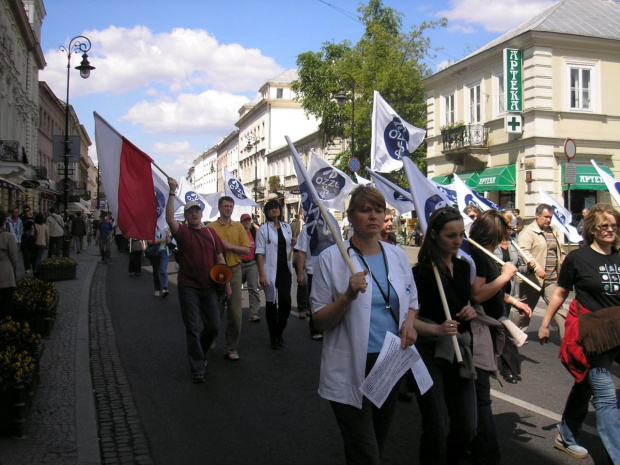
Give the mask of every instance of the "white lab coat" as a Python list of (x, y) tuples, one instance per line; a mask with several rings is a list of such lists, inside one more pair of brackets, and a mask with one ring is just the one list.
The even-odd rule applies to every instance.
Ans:
[[(275, 287), (275, 283), (277, 268), (278, 232), (274, 226), (273, 222), (269, 221), (261, 225), (256, 235), (256, 247), (255, 254), (263, 254), (263, 265), (266, 282), (264, 289), (266, 302), (275, 302), (277, 294)], [(292, 264), (291, 247), (292, 231), (290, 225), (284, 222), (280, 222), (281, 229), (286, 242), (287, 264), (292, 277), (293, 275)], [(293, 289), (291, 284), (291, 294)]]
[[(351, 405), (358, 408), (362, 407), (362, 394), (359, 389), (364, 379), (370, 327), (371, 305), (373, 281), (369, 273), (365, 278), (368, 286), (365, 293), (360, 293), (336, 327), (324, 333), (319, 389), (319, 395), (325, 399)], [(324, 306), (334, 301), (347, 290), (351, 273), (335, 244), (322, 252), (315, 263), (311, 297), (311, 307), (314, 313), (320, 312)], [(409, 259), (403, 250), (390, 244), (382, 243), (389, 266), (388, 279), (399, 297), (399, 329), (405, 319), (409, 308), (418, 310), (417, 292)], [(345, 244), (357, 272), (363, 271), (348, 240)]]

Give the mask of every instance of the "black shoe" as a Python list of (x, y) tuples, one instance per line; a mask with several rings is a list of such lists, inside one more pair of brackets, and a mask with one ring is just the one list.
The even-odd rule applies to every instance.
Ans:
[(511, 373), (503, 373), (502, 376), (507, 383), (513, 384), (517, 384), (518, 382), (518, 380), (516, 376)]
[(204, 374), (200, 373), (195, 373), (192, 378), (192, 382), (197, 384), (202, 383), (204, 383)]
[(284, 346), (284, 341), (282, 336), (280, 336), (277, 341), (277, 344), (279, 348), (283, 348)]

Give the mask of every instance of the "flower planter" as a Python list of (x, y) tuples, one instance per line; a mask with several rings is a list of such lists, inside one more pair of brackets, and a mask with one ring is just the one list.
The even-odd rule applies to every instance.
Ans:
[(29, 323), (31, 328), (35, 333), (39, 333), (43, 337), (48, 337), (54, 324), (57, 313), (57, 309), (59, 301), (59, 294), (57, 291), (51, 306), (31, 308), (25, 315), (25, 320)]
[(76, 279), (76, 266), (74, 263), (73, 265), (53, 266), (43, 266), (38, 269), (37, 276), (40, 279), (44, 281), (50, 282)]
[(41, 357), (42, 357), (44, 346), (41, 341), (33, 353), (33, 359), (35, 367), (26, 380), (18, 383), (7, 385), (0, 385), (0, 435), (20, 438), (24, 436), (24, 429), (26, 422), (26, 416), (28, 407), (32, 404), (32, 400), (38, 383)]

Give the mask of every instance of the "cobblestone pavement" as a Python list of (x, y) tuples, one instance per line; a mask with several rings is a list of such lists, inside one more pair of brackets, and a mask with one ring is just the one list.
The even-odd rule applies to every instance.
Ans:
[(107, 307), (105, 294), (107, 265), (99, 265), (93, 279), (90, 297), (90, 344), (92, 376), (98, 416), (102, 459), (103, 464), (152, 464), (148, 443), (139, 419), (130, 388), (116, 345), (116, 339), (113, 325)]

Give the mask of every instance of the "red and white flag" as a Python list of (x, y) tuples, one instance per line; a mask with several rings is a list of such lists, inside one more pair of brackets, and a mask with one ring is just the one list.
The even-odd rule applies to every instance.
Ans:
[[(100, 116), (95, 111), (95, 137), (100, 175), (103, 184), (110, 209), (120, 229), (124, 236), (144, 240), (154, 240), (158, 213), (158, 200), (155, 194), (152, 167), (153, 160), (128, 140), (121, 135)], [(164, 204), (168, 200), (166, 195), (163, 200)]]

